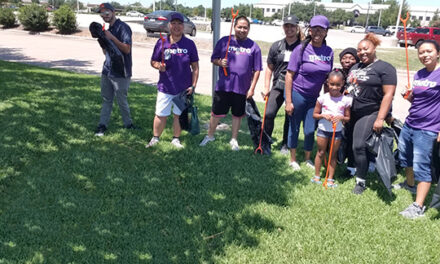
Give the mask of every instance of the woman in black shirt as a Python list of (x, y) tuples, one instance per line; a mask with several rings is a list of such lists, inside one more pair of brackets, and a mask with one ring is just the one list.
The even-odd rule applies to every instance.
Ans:
[(380, 44), (380, 40), (372, 33), (368, 33), (358, 44), (357, 52), (360, 62), (352, 67), (347, 81), (349, 84), (348, 90), (353, 97), (352, 111), (353, 133), (353, 150), (356, 166), (356, 185), (353, 191), (356, 194), (362, 194), (366, 188), (365, 181), (369, 162), (367, 156), (366, 140), (372, 132), (380, 133), (382, 129), (384, 121), (390, 109), (396, 87), (397, 81), (396, 69), (390, 64), (376, 58), (376, 47)]
[[(265, 118), (265, 124), (264, 131), (271, 137), (274, 127), (274, 120), (278, 111), (284, 102), (285, 75), (291, 52), (301, 41), (304, 37), (298, 24), (299, 20), (295, 15), (290, 15), (284, 18), (283, 29), (286, 36), (284, 39), (274, 42), (270, 48), (267, 60), (267, 67), (265, 73), (265, 86), (262, 95), (264, 99), (268, 95), (268, 99), (267, 108)], [(281, 151), (284, 155), (289, 153), (287, 146), (288, 124), (289, 120), (286, 114), (285, 116)], [(273, 74), (272, 90), (270, 90), (270, 82)]]

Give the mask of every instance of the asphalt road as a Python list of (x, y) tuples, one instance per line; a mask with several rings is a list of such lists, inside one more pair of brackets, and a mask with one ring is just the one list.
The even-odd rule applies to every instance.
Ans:
[[(24, 31), (8, 29), (10, 30), (0, 30), (0, 59), (10, 61), (27, 63), (52, 68), (59, 68), (82, 73), (97, 75), (101, 73), (104, 56), (96, 40), (87, 38), (63, 36), (43, 33), (42, 34), (32, 35)], [(159, 75), (158, 71), (152, 68), (149, 64), (153, 47), (151, 44), (139, 43), (134, 43), (133, 48), (133, 76), (131, 80), (153, 85), (157, 82)], [(196, 92), (203, 94), (210, 95), (212, 91), (212, 65), (210, 62), (211, 51), (207, 50), (199, 50), (200, 64), (200, 74)], [(393, 104), (393, 115), (402, 120), (406, 117), (409, 104), (397, 92)], [(256, 90), (254, 98), (259, 101), (263, 101), (259, 93), (264, 85), (264, 73), (262, 72)], [(398, 76), (399, 81), (397, 91), (403, 90), (406, 82), (406, 75), (404, 71), (399, 71)]]

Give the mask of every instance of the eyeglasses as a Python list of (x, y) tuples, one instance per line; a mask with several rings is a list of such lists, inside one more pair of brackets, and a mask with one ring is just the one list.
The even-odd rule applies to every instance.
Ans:
[(326, 32), (326, 29), (325, 29), (321, 27), (317, 26), (315, 27), (311, 27), (311, 30), (314, 32), (321, 33)]
[(113, 12), (109, 11), (104, 11), (99, 13), (101, 14), (99, 15), (103, 16), (107, 16), (111, 14)]

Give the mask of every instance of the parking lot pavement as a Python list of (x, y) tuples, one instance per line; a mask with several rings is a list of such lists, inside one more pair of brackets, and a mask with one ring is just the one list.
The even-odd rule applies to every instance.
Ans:
[[(88, 38), (71, 37), (48, 34), (44, 34), (30, 35), (27, 31), (13, 30), (0, 30), (0, 59), (10, 61), (27, 63), (47, 67), (65, 69), (71, 71), (89, 74), (100, 75), (104, 58), (102, 51), (96, 40)], [(153, 45), (142, 43), (135, 43), (133, 46), (133, 76), (131, 80), (153, 85), (157, 82), (159, 75), (157, 71), (150, 66), (149, 62), (151, 57)], [(202, 49), (199, 53), (199, 63), (200, 69), (199, 80), (196, 92), (201, 94), (212, 95), (212, 65), (210, 62), (211, 51)], [(393, 114), (397, 117), (402, 120), (406, 117), (409, 105), (400, 95), (400, 91), (404, 90), (404, 86), (406, 83), (406, 71), (398, 71), (398, 86), (395, 98), (393, 102)], [(264, 72), (262, 72), (256, 88), (254, 99), (258, 101), (262, 101), (260, 94), (264, 85)]]

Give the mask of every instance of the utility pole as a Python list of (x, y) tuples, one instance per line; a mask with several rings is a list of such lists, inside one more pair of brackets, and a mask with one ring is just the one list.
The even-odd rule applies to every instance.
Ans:
[(250, 6), (250, 12), (249, 17), (252, 18), (252, 3)]
[(367, 16), (366, 21), (365, 28), (369, 27), (368, 26), (369, 18), (370, 4), (372, 2), (368, 2)]
[[(219, 39), (220, 31), (220, 22), (221, 2), (218, 0), (212, 0), (212, 15), (213, 35), (213, 46), (214, 48), (216, 44)], [(214, 98), (215, 86), (217, 82), (218, 78), (218, 66), (216, 66), (212, 63), (212, 98)]]
[(395, 38), (397, 38), (398, 27), (399, 25), (401, 14), (404, 0), (401, 0), (400, 6), (399, 8), (399, 12), (397, 18), (396, 25), (396, 29), (394, 35)]
[(77, 0), (77, 13), (79, 13), (79, 0)]
[(289, 3), (288, 14), (289, 16), (291, 12), (291, 3)]
[(313, 16), (317, 15), (316, 14), (316, 4), (314, 0), (313, 0), (314, 8), (313, 12)]
[(153, 0), (153, 13), (155, 10), (155, 0)]
[(381, 16), (382, 9), (380, 9), (379, 12), (379, 17), (377, 26), (380, 26)]

